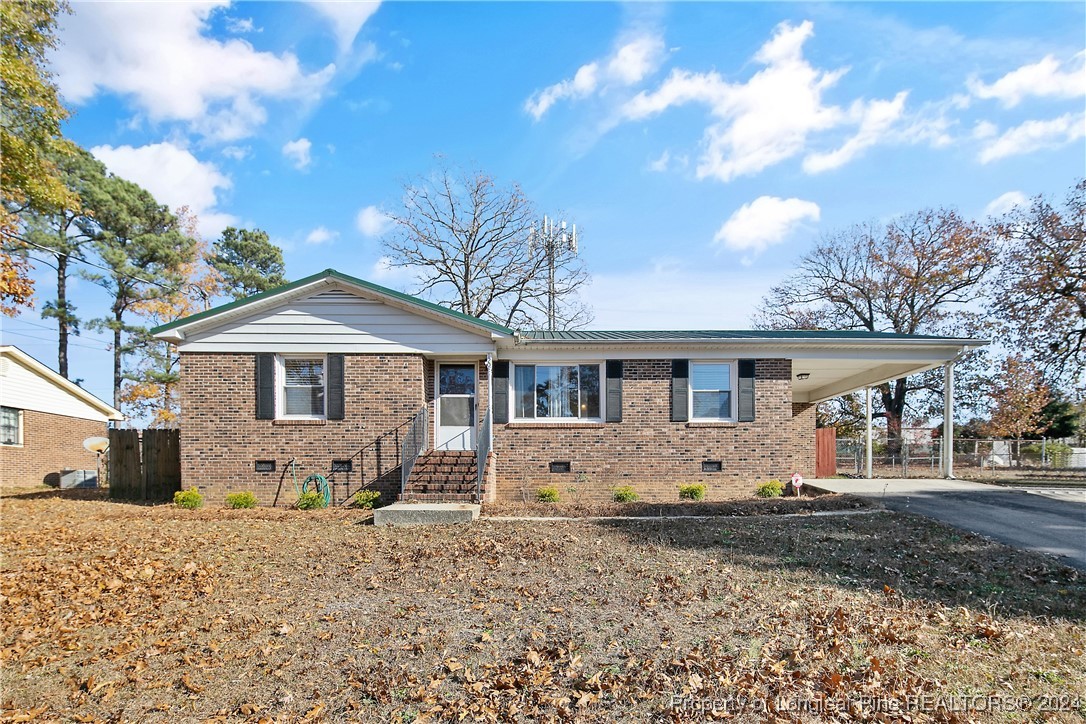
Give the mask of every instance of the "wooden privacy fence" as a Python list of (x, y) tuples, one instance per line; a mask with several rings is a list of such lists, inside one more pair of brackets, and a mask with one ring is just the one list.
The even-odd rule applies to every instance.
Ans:
[(111, 429), (108, 434), (110, 442), (109, 455), (109, 485), (111, 498), (155, 502), (171, 501), (175, 492), (181, 489), (179, 431), (162, 429), (132, 430)]

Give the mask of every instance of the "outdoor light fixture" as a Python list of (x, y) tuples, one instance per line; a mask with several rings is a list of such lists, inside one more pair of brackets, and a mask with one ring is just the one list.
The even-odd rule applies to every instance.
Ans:
[(810, 373), (804, 373), (798, 373), (797, 375), (797, 379), (801, 381), (802, 381), (806, 380), (810, 378)]

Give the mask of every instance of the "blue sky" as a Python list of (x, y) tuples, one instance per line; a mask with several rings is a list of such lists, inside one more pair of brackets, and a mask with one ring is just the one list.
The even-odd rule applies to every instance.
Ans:
[[(927, 206), (946, 205), (978, 218), (1036, 193), (1060, 197), (1084, 171), (1086, 78), (1083, 3), (604, 4), (558, 3), (77, 3), (61, 29), (62, 48), (51, 58), (58, 83), (74, 113), (65, 132), (120, 174), (149, 188), (161, 202), (196, 210), (209, 240), (226, 224), (263, 227), (284, 250), (291, 279), (329, 267), (410, 291), (410, 278), (381, 264), (382, 210), (396, 208), (403, 181), (433, 169), (437, 153), (453, 164), (479, 167), (505, 184), (518, 182), (540, 210), (576, 221), (593, 283), (584, 298), (595, 310), (597, 328), (743, 328), (755, 304), (822, 232)], [(71, 351), (73, 372), (93, 392), (109, 398), (109, 354), (99, 334), (88, 332)], [(17, 344), (50, 365), (56, 360), (50, 325), (33, 311), (3, 322), (3, 342)], [(106, 306), (104, 294), (86, 282), (74, 284), (79, 313), (92, 317)], [(49, 299), (54, 284), (47, 268), (40, 271), (40, 300)]]

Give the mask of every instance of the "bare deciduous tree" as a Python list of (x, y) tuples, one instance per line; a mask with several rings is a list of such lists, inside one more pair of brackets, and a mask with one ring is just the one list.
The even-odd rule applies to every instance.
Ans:
[(1042, 197), (1037, 197), (1027, 206), (1019, 207), (997, 224), (998, 233), (1005, 242), (1002, 267), (997, 284), (999, 292), (994, 298), (994, 310), (1000, 318), (1002, 331), (1037, 362), (1050, 381), (1082, 384), (1086, 366), (1086, 179), (1082, 179), (1072, 188), (1062, 209), (1055, 208)]
[[(986, 324), (975, 303), (981, 294), (981, 283), (993, 270), (997, 257), (989, 230), (949, 210), (939, 209), (909, 213), (882, 226), (874, 224), (859, 225), (825, 238), (799, 262), (799, 270), (769, 292), (755, 314), (755, 325), (761, 328), (826, 329), (962, 336), (979, 334)], [(914, 378), (903, 378), (877, 386), (878, 417), (885, 418), (891, 447), (897, 442), (908, 405), (908, 392), (921, 390), (941, 394), (939, 378), (931, 374)], [(959, 375), (961, 394), (977, 394), (977, 385), (968, 385), (968, 375)]]
[[(416, 293), (424, 294), (458, 311), (516, 328), (538, 327), (546, 317), (549, 294), (549, 255), (529, 244), (530, 231), (537, 219), (535, 210), (518, 185), (501, 189), (490, 175), (477, 171), (461, 171), (443, 167), (404, 186), (403, 210), (388, 214), (395, 227), (381, 242), (392, 266), (409, 269), (418, 280)], [(554, 251), (554, 294), (557, 301), (557, 328), (568, 329), (584, 326), (592, 317), (577, 295), (589, 278), (583, 263), (574, 250), (564, 246)]]

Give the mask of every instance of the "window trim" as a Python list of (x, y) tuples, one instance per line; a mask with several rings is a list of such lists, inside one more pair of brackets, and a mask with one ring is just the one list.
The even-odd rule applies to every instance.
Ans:
[[(276, 354), (276, 371), (275, 404), (277, 420), (327, 420), (328, 398), (327, 354), (317, 354), (292, 353), (290, 354)], [(322, 385), (324, 389), (323, 402), (323, 412), (319, 415), (291, 415), (285, 413), (285, 395), (284, 390), (286, 386), (285, 361), (289, 360), (320, 360), (322, 364)]]
[[(510, 369), (508, 381), (509, 397), (509, 423), (535, 423), (543, 425), (596, 424), (604, 422), (606, 418), (606, 377), (605, 360), (599, 359), (576, 360), (536, 360), (510, 361)], [(523, 417), (517, 416), (516, 368), (529, 366), (533, 367), (544, 366), (568, 366), (575, 367), (588, 365), (595, 366), (599, 369), (600, 391), (600, 415), (593, 417)], [(580, 383), (577, 391), (580, 397)], [(535, 401), (535, 392), (532, 399)]]
[[(698, 360), (690, 359), (688, 370), (689, 379), (687, 394), (687, 401), (689, 413), (688, 422), (737, 422), (738, 418), (737, 403), (737, 360), (732, 359), (726, 360)], [(702, 392), (725, 391), (729, 393), (730, 413), (729, 417), (694, 417), (694, 365), (725, 365), (729, 367), (729, 390), (696, 390)]]
[(13, 410), (16, 414), (16, 426), (17, 430), (16, 435), (16, 442), (12, 443), (7, 443), (0, 441), (0, 446), (10, 448), (19, 448), (24, 446), (24, 413), (23, 409), (6, 406), (2, 406), (8, 410)]

